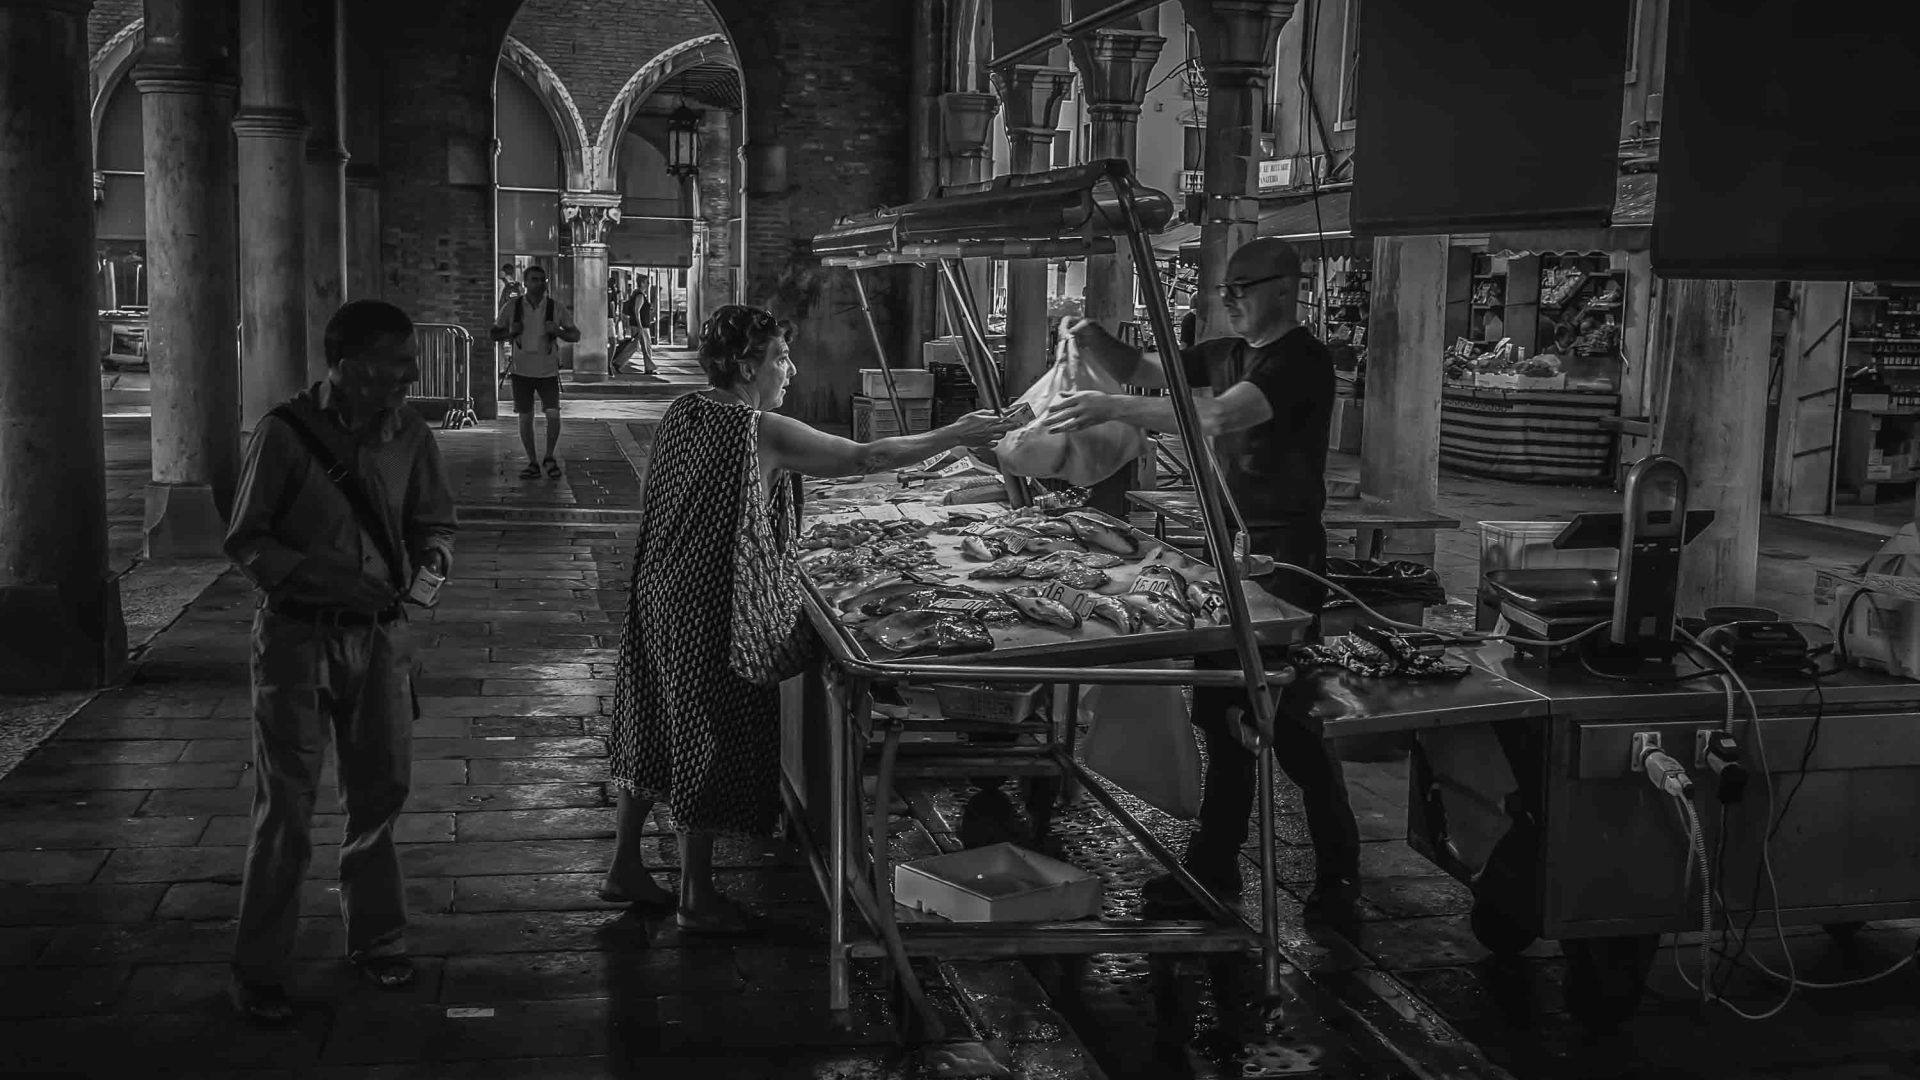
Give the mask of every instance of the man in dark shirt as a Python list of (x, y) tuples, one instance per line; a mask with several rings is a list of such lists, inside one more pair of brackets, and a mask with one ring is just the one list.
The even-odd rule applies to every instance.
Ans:
[[(1181, 350), (1182, 369), (1196, 393), (1195, 410), (1247, 531), (1250, 551), (1318, 573), (1325, 571), (1326, 535), (1322, 524), (1328, 435), (1334, 397), (1334, 372), (1327, 348), (1296, 320), (1301, 263), (1290, 244), (1260, 237), (1234, 252), (1219, 292), (1235, 335)], [(1280, 698), (1274, 748), (1279, 765), (1300, 789), (1317, 860), (1316, 886), (1305, 908), (1309, 920), (1351, 928), (1358, 894), (1358, 833), (1338, 761), (1324, 744), (1304, 692), (1290, 688)], [(1209, 764), (1198, 832), (1190, 841), (1184, 865), (1215, 892), (1240, 892), (1239, 853), (1248, 836), (1257, 762), (1235, 734), (1232, 713), (1246, 706), (1244, 693), (1220, 688), (1195, 688), (1192, 719), (1206, 738)], [(1052, 431), (1070, 431), (1108, 421), (1120, 421), (1156, 431), (1178, 430), (1172, 398), (1083, 391), (1061, 395), (1049, 411)], [(1124, 385), (1166, 386), (1159, 362), (1123, 345), (1092, 321), (1082, 321), (1071, 329), (1077, 348)], [(1269, 593), (1318, 616), (1325, 589), (1309, 578), (1282, 569), (1259, 582)], [(1169, 875), (1147, 883), (1148, 899), (1179, 901), (1184, 892)], [(1196, 657), (1197, 666), (1238, 668), (1235, 654)]]
[[(403, 987), (416, 977), (405, 951), (406, 901), (393, 830), (409, 793), (414, 700), (412, 682), (416, 644), (400, 595), (419, 567), (449, 573), (456, 524), (453, 496), (429, 425), (403, 403), (419, 372), (412, 322), (400, 309), (380, 301), (358, 300), (342, 306), (324, 330), (328, 377), (259, 421), (249, 446), (224, 548), (261, 594), (253, 623), (252, 692), (254, 756), (251, 834), (242, 883), (230, 995), (237, 1010), (254, 1021), (282, 1024), (295, 1018), (285, 986), (291, 973), (302, 889), (311, 856), (310, 826), (327, 742), (333, 741), (345, 823), (338, 862), (346, 956), (368, 981), (385, 988)], [(364, 500), (361, 511), (307, 443), (303, 428), (339, 463)]]

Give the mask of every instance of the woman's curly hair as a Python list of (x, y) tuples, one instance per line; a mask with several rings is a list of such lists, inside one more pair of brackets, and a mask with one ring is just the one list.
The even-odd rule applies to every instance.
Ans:
[(765, 361), (769, 347), (776, 340), (791, 341), (795, 328), (792, 323), (780, 320), (764, 309), (738, 304), (720, 306), (701, 326), (697, 357), (712, 386), (728, 388), (743, 380), (752, 369)]

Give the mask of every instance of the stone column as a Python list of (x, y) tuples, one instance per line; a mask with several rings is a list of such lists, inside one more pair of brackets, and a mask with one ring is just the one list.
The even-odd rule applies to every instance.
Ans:
[(1195, 299), (1200, 317), (1197, 341), (1231, 333), (1214, 288), (1222, 281), (1229, 254), (1257, 235), (1259, 204), (1256, 198), (1260, 131), (1267, 95), (1267, 81), (1279, 32), (1296, 8), (1296, 0), (1181, 0), (1190, 23), (1196, 31), (1207, 74), (1208, 94), (1205, 167), (1206, 219), (1202, 224), (1200, 290)]
[[(344, 144), (350, 156), (346, 169), (345, 226), (346, 299), (382, 297), (380, 242), (380, 205), (381, 79), (379, 50), (363, 45), (381, 29), (361, 4), (342, 4), (342, 30), (338, 38), (341, 62), (340, 124)], [(484, 363), (487, 342), (476, 342), (475, 364)]]
[(241, 205), (246, 209), (240, 223), (243, 425), (248, 431), (270, 408), (308, 384), (309, 362), (305, 172), (306, 121), (300, 109), (296, 67), (300, 10), (275, 0), (240, 0), (242, 83), (240, 110), (232, 125), (238, 148)]
[[(990, 142), (992, 122), (1001, 104), (995, 94), (975, 92), (953, 92), (940, 95), (939, 102), (941, 121), (941, 169), (945, 186), (977, 183), (990, 179), (994, 173)], [(963, 263), (977, 298), (990, 299), (989, 260), (975, 259)], [(962, 334), (961, 328), (948, 325), (945, 306), (937, 299), (944, 286), (937, 281), (937, 275), (930, 275), (933, 323), (944, 335)]]
[(1374, 284), (1368, 322), (1367, 392), (1364, 401), (1364, 431), (1391, 434), (1362, 440), (1361, 488), (1364, 495), (1410, 509), (1429, 510), (1437, 504), (1440, 417), (1450, 258), (1449, 236), (1378, 237), (1373, 243)]
[(117, 580), (108, 567), (102, 412), (96, 326), (86, 12), (85, 0), (0, 3), (0, 179), (0, 320), (21, 331), (0, 336), (0, 692), (93, 689), (116, 680), (125, 663), (126, 638)]
[[(1166, 39), (1151, 29), (1102, 29), (1069, 41), (1069, 50), (1085, 87), (1091, 130), (1090, 156), (1095, 159), (1123, 159), (1131, 165), (1136, 162), (1138, 123), (1142, 101)], [(1134, 317), (1135, 265), (1124, 238), (1118, 238), (1116, 253), (1089, 257), (1084, 295), (1086, 316), (1113, 331)], [(1098, 509), (1123, 516), (1128, 512), (1124, 493), (1130, 489), (1152, 489), (1155, 476), (1155, 456), (1150, 449), (1130, 468), (1123, 468), (1093, 487), (1089, 500)], [(1157, 12), (1147, 16), (1157, 24)]]
[[(1094, 159), (1120, 159), (1135, 164), (1138, 120), (1149, 81), (1166, 39), (1154, 31), (1102, 29), (1070, 41), (1069, 50), (1080, 73), (1087, 99), (1091, 130), (1090, 156)], [(1121, 322), (1134, 318), (1134, 269), (1131, 255), (1123, 240), (1115, 254), (1090, 257), (1085, 288), (1086, 314), (1113, 332)]]
[(608, 377), (609, 345), (609, 322), (606, 299), (609, 277), (608, 249), (605, 240), (606, 229), (620, 219), (620, 197), (619, 193), (569, 192), (563, 196), (562, 211), (571, 231), (573, 279), (573, 316), (582, 336), (573, 346), (573, 377), (575, 382), (600, 382)]
[(1696, 613), (1713, 604), (1752, 604), (1756, 585), (1760, 515), (1765, 495), (1762, 483), (1773, 287), (1771, 281), (1677, 280), (1663, 282), (1656, 346), (1667, 354), (1668, 384), (1656, 437), (1656, 452), (1676, 458), (1689, 474), (1689, 508), (1715, 510), (1718, 516), (1710, 529), (1685, 548), (1676, 600), (1681, 613)]
[[(1014, 176), (1048, 171), (1061, 107), (1073, 83), (1072, 69), (1017, 64), (994, 70), (993, 78), (1007, 111), (1005, 128), (1010, 150), (1010, 171)], [(1008, 261), (1007, 355), (1004, 393), (1009, 402), (1025, 391), (1049, 367), (1046, 281), (1048, 264), (1043, 260), (1023, 259)]]
[(343, 301), (346, 277), (345, 200), (346, 169), (349, 156), (342, 141), (342, 59), (343, 21), (342, 0), (312, 0), (306, 7), (305, 49), (302, 84), (304, 108), (310, 126), (306, 143), (306, 166), (304, 182), (307, 289), (307, 382), (325, 378), (324, 327)]
[(232, 6), (177, 0), (150, 0), (146, 7), (142, 58), (131, 77), (142, 95), (146, 178), (147, 258), (150, 286), (148, 345), (152, 376), (152, 476), (146, 492), (145, 547), (147, 557), (219, 557), (239, 465), (240, 425), (236, 341), (233, 161), (228, 124), (232, 117), (235, 38)]
[(738, 208), (738, 181), (735, 167), (736, 157), (731, 112), (710, 109), (704, 114), (700, 148), (700, 170), (696, 185), (697, 213), (704, 231), (703, 262), (696, 270), (700, 301), (689, 333), (696, 333), (708, 314), (719, 306), (735, 302), (739, 263), (731, 226)]
[[(1825, 514), (1831, 512), (1833, 453), (1837, 435), (1833, 394), (1842, 392), (1838, 377), (1844, 361), (1847, 282), (1794, 282), (1791, 287), (1792, 311), (1783, 348), (1779, 413), (1776, 427), (1774, 471), (1768, 508), (1771, 513), (1789, 515)], [(1629, 279), (1629, 317), (1632, 313), (1633, 281)], [(1628, 364), (1637, 358), (1629, 353)]]

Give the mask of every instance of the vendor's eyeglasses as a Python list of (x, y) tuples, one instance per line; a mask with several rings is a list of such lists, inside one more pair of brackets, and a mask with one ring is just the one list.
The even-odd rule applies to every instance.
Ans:
[(1290, 274), (1283, 273), (1265, 277), (1240, 281), (1224, 282), (1216, 287), (1217, 292), (1223, 297), (1234, 300), (1241, 300), (1251, 286), (1294, 276)]

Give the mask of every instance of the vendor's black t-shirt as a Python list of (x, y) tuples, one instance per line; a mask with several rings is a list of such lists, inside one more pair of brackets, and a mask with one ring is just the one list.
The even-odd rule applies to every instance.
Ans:
[(1249, 528), (1319, 524), (1325, 504), (1325, 474), (1335, 377), (1328, 348), (1304, 327), (1298, 327), (1276, 341), (1257, 349), (1238, 338), (1216, 338), (1181, 351), (1188, 382), (1195, 389), (1210, 388), (1217, 397), (1238, 382), (1250, 382), (1265, 395), (1274, 414), (1268, 421), (1249, 430), (1225, 434), (1215, 439), (1215, 450), (1227, 485)]

